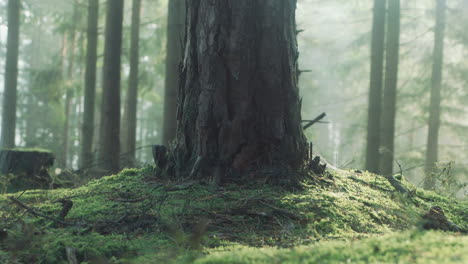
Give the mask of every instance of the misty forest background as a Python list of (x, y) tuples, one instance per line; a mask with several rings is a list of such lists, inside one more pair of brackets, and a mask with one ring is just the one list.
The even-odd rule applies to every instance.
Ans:
[[(466, 199), (468, 176), (468, 88), (468, 66), (466, 58), (468, 51), (468, 16), (468, 0), (448, 1), (444, 9), (443, 52), (441, 83), (440, 126), (437, 139), (428, 142), (428, 131), (431, 91), (434, 86), (434, 63), (437, 59), (435, 41), (437, 6), (446, 1), (413, 0), (402, 1), (399, 40), (399, 53), (395, 127), (393, 152), (383, 144), (376, 147), (380, 156), (393, 153), (393, 173), (399, 173), (421, 188), (427, 171), (428, 143), (436, 146), (436, 166), (428, 172), (436, 179), (435, 190)], [(92, 159), (85, 162), (82, 154), (87, 52), (88, 1), (72, 0), (23, 0), (21, 9), (15, 141), (15, 147), (49, 149), (56, 155), (56, 167), (69, 170), (90, 169), (100, 164), (99, 149), (101, 145), (99, 133), (101, 124), (102, 74), (104, 47), (105, 3), (101, 0), (98, 17), (98, 34), (94, 125), (92, 147)], [(311, 120), (324, 111), (326, 118), (305, 131), (309, 141), (314, 142), (314, 150), (330, 164), (339, 168), (369, 169), (374, 172), (381, 172), (379, 168), (371, 169), (366, 162), (368, 127), (377, 133), (386, 133), (382, 128), (388, 122), (384, 121), (377, 128), (368, 123), (369, 94), (373, 13), (373, 1), (351, 0), (298, 0), (297, 21), (299, 49), (300, 91), (302, 98), (302, 119)], [(138, 42), (138, 83), (135, 143), (131, 143), (126, 129), (129, 125), (128, 98), (135, 81), (130, 81), (132, 58), (131, 50), (132, 22), (132, 5), (135, 1), (125, 1), (123, 21), (123, 39), (121, 52), (121, 167), (138, 167), (153, 163), (150, 145), (167, 143), (170, 132), (164, 136), (164, 112), (174, 114), (174, 107), (165, 108), (166, 78), (178, 77), (166, 64), (167, 49), (177, 50), (183, 39), (168, 45), (168, 0), (141, 0)], [(4, 84), (7, 50), (7, 0), (0, 0), (0, 83)], [(389, 68), (384, 66), (391, 58), (387, 57), (382, 64), (388, 75)], [(0, 97), (4, 97), (4, 86), (0, 84)], [(185, 22), (180, 15), (179, 26)], [(385, 74), (381, 82), (386, 83)], [(393, 137), (387, 134), (383, 138)]]

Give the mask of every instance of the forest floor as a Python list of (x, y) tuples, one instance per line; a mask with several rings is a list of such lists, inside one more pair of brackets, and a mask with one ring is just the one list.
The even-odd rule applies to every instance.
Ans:
[[(422, 215), (435, 205), (442, 207), (450, 220), (465, 228), (468, 222), (468, 201), (459, 201), (415, 188), (403, 179), (401, 183), (411, 191), (411, 198), (403, 197), (393, 189), (384, 177), (354, 170), (332, 170), (315, 182), (298, 191), (287, 191), (281, 188), (257, 183), (217, 187), (197, 182), (178, 183), (159, 180), (153, 167), (148, 167), (140, 170), (129, 169), (112, 176), (104, 177), (77, 188), (49, 190), (32, 190), (0, 196), (0, 263), (468, 263), (468, 235), (459, 233), (422, 230)], [(70, 200), (73, 204), (70, 211), (66, 212), (62, 209), (70, 205)]]

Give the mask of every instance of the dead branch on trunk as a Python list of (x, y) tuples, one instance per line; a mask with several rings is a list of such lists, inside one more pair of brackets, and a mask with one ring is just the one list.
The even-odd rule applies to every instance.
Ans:
[(305, 130), (314, 124), (318, 122), (323, 119), (326, 115), (325, 111), (324, 113), (321, 114), (312, 120), (304, 120), (301, 122), (307, 122), (307, 124), (303, 126), (303, 130)]

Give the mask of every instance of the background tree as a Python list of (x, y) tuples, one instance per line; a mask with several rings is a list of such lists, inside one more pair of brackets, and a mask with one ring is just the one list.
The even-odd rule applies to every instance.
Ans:
[(426, 177), (424, 183), (424, 188), (429, 189), (434, 189), (434, 179), (432, 174), (438, 159), (438, 145), (439, 139), (440, 119), (441, 97), (442, 74), (444, 51), (444, 40), (446, 17), (446, 0), (436, 0), (436, 23), (434, 31), (434, 44), (433, 61), (431, 85), (431, 90), (429, 114), (429, 120), (426, 155)]
[(0, 147), (5, 148), (11, 148), (15, 147), (16, 114), (17, 100), (17, 90), (18, 68), (19, 42), (20, 14), (20, 8), (21, 4), (20, 0), (8, 0), (8, 26), (7, 47), (7, 51), (5, 69), (4, 89), (1, 134)]
[(177, 105), (177, 96), (179, 84), (179, 69), (182, 53), (182, 44), (184, 39), (185, 27), (185, 7), (184, 0), (173, 0), (168, 3), (167, 33), (167, 37), (166, 52), (167, 52), (165, 64), (166, 64), (165, 89), (164, 96), (164, 113), (163, 136), (162, 140), (164, 145), (168, 146), (171, 141), (175, 138), (177, 121), (176, 119)]
[(131, 34), (130, 57), (130, 69), (126, 105), (122, 127), (123, 131), (122, 146), (122, 153), (123, 153), (126, 165), (133, 166), (135, 162), (136, 135), (137, 119), (137, 106), (139, 75), (139, 47), (140, 25), (141, 0), (133, 0), (132, 11)]
[(117, 172), (120, 168), (120, 76), (121, 58), (122, 36), (123, 10), (123, 0), (108, 0), (107, 5), (104, 54), (103, 79), (103, 89), (101, 109), (101, 116), (100, 135), (98, 157), (100, 164), (100, 168), (106, 171)]
[(388, 0), (387, 32), (386, 43), (386, 56), (385, 79), (384, 92), (383, 97), (381, 141), (381, 148), (382, 150), (380, 162), (380, 173), (384, 175), (392, 175), (393, 171), (394, 157), (395, 118), (396, 112), (396, 98), (398, 79), (399, 48), (400, 22), (400, 0)]
[(381, 123), (380, 122), (381, 115), (382, 99), (383, 68), (384, 54), (385, 30), (386, 0), (374, 0), (371, 49), (370, 82), (368, 112), (367, 135), (366, 162), (365, 168), (370, 172), (379, 173), (379, 164), (380, 130)]
[[(305, 131), (307, 137), (314, 142), (314, 151), (338, 168), (364, 168), (366, 155), (356, 155), (366, 151), (366, 136), (370, 68), (369, 64), (372, 22), (371, 12), (374, 1), (319, 0), (315, 1), (298, 0), (297, 21), (299, 29), (307, 29), (298, 35), (300, 55), (298, 59), (302, 69), (312, 70), (301, 75), (300, 83), (302, 102), (302, 115), (306, 120), (322, 112), (327, 112), (327, 124), (319, 124)], [(73, 86), (74, 94), (71, 98), (70, 125), (68, 156), (68, 166), (77, 168), (82, 143), (77, 135), (84, 112), (82, 88), (84, 79), (86, 43), (85, 21), (73, 21), (73, 1), (45, 0), (23, 0), (21, 13), (25, 14), (21, 21), (21, 36), (19, 60), (16, 135), (16, 147), (34, 147), (50, 149), (59, 157), (63, 149), (64, 100), (68, 81), (61, 75), (60, 64), (61, 37), (76, 23), (76, 46), (74, 59)], [(404, 177), (415, 184), (422, 185), (425, 173), (426, 157), (428, 104), (430, 93), (432, 59), (434, 42), (433, 29), (435, 0), (401, 1), (401, 39), (398, 84), (394, 158), (401, 164)], [(444, 54), (444, 80), (441, 95), (442, 100), (438, 149), (438, 168), (434, 171), (437, 176), (449, 163), (452, 179), (459, 181), (451, 190), (460, 197), (464, 197), (463, 183), (468, 182), (467, 149), (468, 124), (466, 120), (467, 110), (468, 63), (464, 58), (467, 51), (468, 38), (465, 30), (467, 5), (465, 0), (447, 1), (447, 15)], [(168, 4), (175, 1), (142, 0), (140, 31), (140, 49), (136, 157), (136, 166), (152, 162), (151, 150), (147, 146), (161, 142), (163, 133), (163, 118), (167, 21)], [(7, 0), (0, 0), (0, 43), (7, 43)], [(123, 53), (129, 55), (131, 30), (131, 8), (125, 8)], [(125, 94), (129, 76), (130, 59), (123, 55), (121, 77)], [(99, 146), (100, 113), (95, 112), (94, 154)], [(98, 45), (97, 71), (101, 70), (104, 41)], [(6, 58), (6, 45), (0, 45), (0, 67), (4, 70)], [(437, 177), (435, 189), (444, 193), (445, 178)], [(98, 32), (104, 32), (105, 12), (101, 9)], [(99, 104), (102, 99), (101, 89), (97, 89), (95, 101)], [(86, 4), (79, 4), (80, 13), (85, 14)], [(102, 75), (97, 74), (97, 85), (101, 85)], [(0, 73), (0, 82), (4, 84), (4, 75)], [(3, 85), (0, 85), (0, 93), (3, 98)], [(4, 104), (0, 103), (2, 111)]]
[(98, 26), (99, 4), (99, 0), (88, 0), (88, 14), (87, 37), (87, 46), (86, 50), (87, 54), (86, 59), (85, 84), (83, 121), (82, 131), (81, 165), (81, 167), (89, 168), (92, 164), (93, 158), (92, 146), (94, 129), (95, 95), (96, 79), (97, 49), (98, 39)]
[[(232, 171), (241, 173), (254, 170), (270, 168), (275, 169), (284, 167), (295, 169), (302, 165), (306, 152), (306, 142), (301, 125), (299, 94), (297, 83), (297, 52), (295, 18), (296, 0), (276, 1), (247, 0), (215, 1), (197, 0), (187, 2), (187, 33), (178, 109), (178, 124), (175, 151), (175, 165), (178, 176), (202, 177), (216, 181), (223, 179)], [(281, 180), (288, 181), (293, 174), (286, 175), (279, 173)]]
[[(63, 167), (67, 167), (68, 162), (70, 125), (71, 113), (72, 102), (74, 94), (74, 75), (75, 57), (76, 37), (77, 33), (76, 24), (78, 20), (79, 13), (77, 0), (73, 1), (73, 8), (72, 23), (70, 23), (70, 27), (64, 35), (63, 51), (62, 56), (62, 65), (64, 69), (64, 79), (66, 80), (65, 103), (64, 112), (65, 116), (63, 127), (63, 149), (60, 156), (58, 160)], [(65, 65), (65, 61), (67, 62)]]

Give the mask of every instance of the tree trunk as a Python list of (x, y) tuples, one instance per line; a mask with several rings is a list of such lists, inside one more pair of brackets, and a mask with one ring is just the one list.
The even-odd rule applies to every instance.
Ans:
[(84, 104), (83, 123), (82, 128), (81, 157), (80, 159), (82, 168), (89, 168), (93, 162), (92, 146), (94, 130), (95, 95), (96, 93), (96, 71), (97, 55), (98, 33), (99, 0), (88, 0), (88, 15), (87, 38), (87, 47), (85, 79)]
[(167, 40), (166, 51), (167, 49), (166, 66), (165, 86), (163, 132), (163, 145), (168, 146), (175, 139), (177, 122), (176, 118), (177, 106), (177, 96), (179, 84), (179, 75), (180, 77), (179, 67), (182, 55), (182, 44), (184, 39), (185, 13), (185, 0), (171, 0), (168, 5)]
[[(306, 152), (306, 142), (301, 125), (300, 104), (297, 82), (297, 62), (298, 56), (295, 27), (295, 16), (296, 0), (273, 1), (257, 0), (232, 0), (220, 1), (195, 0), (187, 2), (187, 12), (185, 53), (181, 75), (177, 119), (178, 123), (175, 149), (173, 154), (176, 177), (188, 176), (217, 181), (240, 175), (259, 178), (263, 169), (289, 168), (294, 170), (302, 166)], [(292, 180), (292, 174), (278, 173), (282, 181)]]
[[(25, 134), (23, 138), (25, 148), (34, 148), (38, 147), (40, 142), (38, 142), (37, 133), (40, 127), (40, 120), (37, 119), (35, 114), (35, 107), (37, 104), (36, 95), (35, 97), (38, 80), (38, 74), (42, 65), (41, 62), (40, 55), (42, 51), (42, 47), (41, 42), (43, 38), (41, 33), (43, 29), (42, 19), (39, 19), (39, 23), (33, 29), (34, 34), (31, 37), (31, 46), (28, 64), (29, 71), (28, 76), (28, 89), (25, 96), (26, 100), (25, 99), (26, 106), (22, 110), (23, 117), (25, 120)], [(54, 142), (61, 142), (61, 138), (57, 139), (56, 133), (53, 134)], [(65, 43), (63, 41), (61, 51), (64, 52)], [(58, 72), (59, 80), (61, 77), (61, 72)], [(57, 149), (54, 150), (58, 153)]]
[(2, 118), (1, 143), (0, 148), (14, 148), (15, 146), (16, 112), (17, 98), (17, 88), (18, 66), (19, 40), (20, 14), (20, 8), (21, 4), (20, 0), (8, 0), (8, 18), (7, 53), (5, 67), (4, 92)]
[(383, 66), (385, 34), (385, 24), (386, 2), (385, 0), (374, 0), (373, 19), (372, 29), (371, 52), (370, 83), (368, 113), (367, 139), (366, 158), (366, 170), (375, 173), (379, 173), (379, 157), (380, 135), (381, 102), (382, 92)]
[(122, 127), (124, 131), (123, 136), (123, 141), (122, 152), (124, 153), (125, 165), (132, 166), (135, 164), (136, 129), (137, 123), (137, 106), (138, 94), (139, 50), (139, 35), (141, 4), (141, 0), (133, 0), (132, 12), (131, 33), (130, 60), (130, 68), (128, 88), (126, 107), (124, 117), (124, 122)]
[(438, 136), (440, 125), (440, 112), (442, 76), (444, 40), (444, 36), (446, 15), (446, 0), (437, 0), (436, 9), (436, 22), (434, 40), (434, 46), (433, 63), (431, 85), (430, 107), (429, 114), (429, 121), (427, 145), (426, 156), (426, 167), (425, 169), (426, 175), (424, 183), (424, 188), (429, 189), (433, 189), (435, 184), (435, 180), (432, 175), (438, 159)]
[(106, 171), (113, 172), (117, 172), (120, 167), (120, 163), (119, 159), (120, 155), (120, 74), (121, 58), (122, 36), (123, 12), (123, 0), (107, 0), (107, 7), (104, 55), (103, 78), (103, 91), (101, 109), (100, 142), (99, 155), (98, 159), (100, 164), (100, 168)]
[(381, 146), (383, 150), (381, 156), (380, 165), (380, 173), (386, 176), (390, 176), (393, 172), (394, 156), (395, 119), (396, 113), (396, 95), (398, 80), (399, 47), (400, 23), (400, 0), (388, 0), (387, 36), (386, 47), (386, 61), (385, 80), (382, 121)]
[[(76, 27), (74, 23), (70, 30), (69, 41), (68, 65), (66, 74), (67, 86), (66, 84), (65, 105), (65, 118), (63, 126), (63, 148), (61, 157), (59, 159), (61, 164), (60, 165), (66, 168), (68, 164), (69, 144), (70, 114), (72, 97), (74, 96), (73, 89), (73, 75), (75, 55)], [(76, 22), (78, 18), (78, 4), (75, 0), (73, 3), (73, 16), (72, 21)]]

